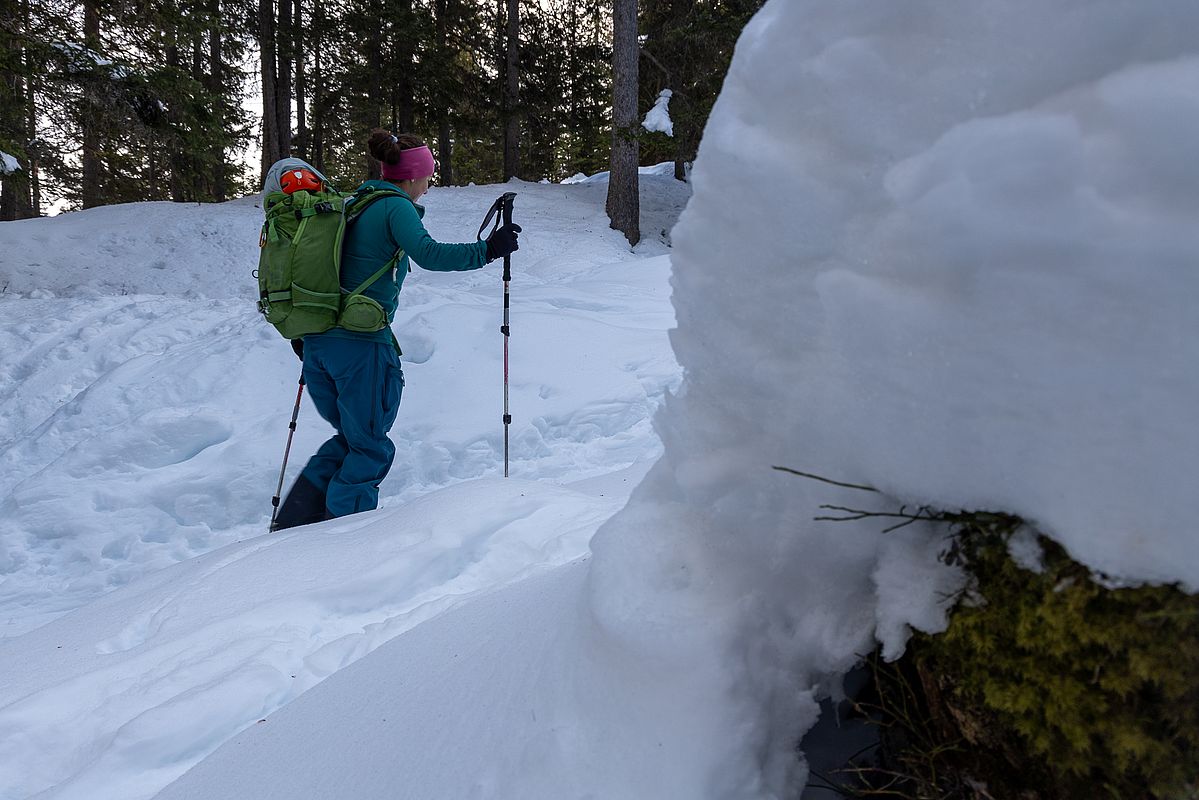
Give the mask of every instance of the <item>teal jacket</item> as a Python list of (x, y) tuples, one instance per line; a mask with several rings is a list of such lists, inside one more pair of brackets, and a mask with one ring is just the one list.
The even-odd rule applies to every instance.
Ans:
[[(393, 321), (398, 304), (398, 295), (409, 269), (409, 257), (422, 268), (434, 271), (461, 271), (479, 269), (486, 264), (486, 243), (482, 241), (466, 243), (440, 243), (434, 240), (423, 225), (424, 207), (409, 200), (406, 195), (376, 201), (368, 207), (347, 231), (342, 253), (341, 286), (347, 292), (353, 291), (403, 248), (404, 255), (391, 275), (383, 275), (363, 293), (382, 304), (389, 323)], [(392, 342), (390, 329), (386, 329), (372, 333), (358, 333), (339, 328), (334, 328), (321, 335), (385, 342)], [(385, 180), (367, 181), (364, 186), (390, 189), (404, 194), (399, 187)]]

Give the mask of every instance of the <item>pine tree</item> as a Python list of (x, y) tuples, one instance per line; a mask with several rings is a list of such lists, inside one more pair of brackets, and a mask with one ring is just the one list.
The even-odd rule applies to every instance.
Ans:
[(623, 232), (632, 246), (640, 241), (639, 219), (638, 138), (639, 122), (637, 110), (638, 74), (637, 0), (615, 0), (613, 10), (613, 132), (610, 176), (606, 208), (612, 227)]
[(521, 127), (520, 92), (520, 31), (519, 0), (506, 0), (504, 20), (504, 67), (503, 71), (504, 79), (503, 107), (504, 111), (504, 180), (519, 176), (521, 170), (520, 149)]
[(646, 36), (641, 52), (645, 66), (641, 78), (641, 103), (648, 108), (662, 89), (671, 89), (670, 113), (673, 125), (673, 137), (648, 136), (642, 139), (644, 157), (651, 162), (675, 160), (675, 178), (685, 179), (685, 163), (694, 160), (702, 133), (727, 73), (737, 39), (745, 25), (765, 0), (644, 0), (641, 22)]
[(0, 164), (0, 220), (12, 220), (36, 215), (32, 191), (31, 125), (28, 87), (32, 79), (25, 41), (27, 34), (27, 7), (19, 9), (17, 0), (0, 0), (0, 18), (13, 21), (22, 20), (22, 25), (14, 30), (5, 25), (0, 25), (0, 150), (17, 161), (12, 169)]

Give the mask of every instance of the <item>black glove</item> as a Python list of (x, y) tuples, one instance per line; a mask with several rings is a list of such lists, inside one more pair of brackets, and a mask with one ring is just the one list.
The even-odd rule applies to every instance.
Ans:
[(523, 229), (515, 223), (509, 223), (500, 227), (489, 236), (486, 241), (486, 260), (489, 262), (495, 259), (507, 256), (519, 249), (517, 233), (518, 235)]
[(303, 357), (304, 347), (302, 338), (297, 338), (290, 341), (293, 350), (301, 361), (303, 361)]

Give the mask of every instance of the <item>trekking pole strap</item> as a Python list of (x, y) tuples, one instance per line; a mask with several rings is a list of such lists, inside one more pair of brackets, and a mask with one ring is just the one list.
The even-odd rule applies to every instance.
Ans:
[(502, 224), (510, 224), (512, 219), (512, 211), (513, 203), (516, 193), (510, 192), (504, 194), (493, 203), (488, 212), (485, 219), (479, 229), (477, 239), (482, 240), (482, 233), (494, 219), (494, 226), (491, 232), (496, 232)]

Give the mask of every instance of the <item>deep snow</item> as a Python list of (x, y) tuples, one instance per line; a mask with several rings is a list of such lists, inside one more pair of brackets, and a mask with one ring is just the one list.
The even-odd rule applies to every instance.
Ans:
[[(1199, 582), (1199, 558), (1188, 540), (1199, 432), (1188, 415), (1199, 404), (1196, 228), (1199, 8), (1189, 2), (983, 0), (973, 3), (771, 0), (744, 32), (693, 170), (694, 199), (672, 231), (653, 169), (644, 170), (653, 229), (674, 243), (670, 268), (677, 327), (669, 336), (683, 376), (653, 347), (666, 327), (659, 240), (630, 254), (602, 221), (603, 176), (581, 176), (570, 186), (523, 187), (562, 236), (528, 252), (527, 294), (558, 354), (591, 352), (557, 387), (542, 378), (523, 389), (526, 408), (563, 397), (558, 426), (532, 424), (520, 481), (495, 481), (495, 413), (456, 405), (491, 354), (476, 343), (493, 334), (494, 284), (434, 284), (408, 297), (437, 335), (406, 331), (430, 355), (422, 381), (455, 387), (453, 415), (444, 396), (404, 408), (423, 429), (409, 450), (415, 476), (433, 462), (432, 477), (396, 479), (382, 511), (284, 536), (244, 541), (156, 572), (150, 558), (129, 568), (140, 578), (43, 627), (0, 643), (0, 663), (22, 678), (0, 688), (0, 724), (15, 797), (146, 797), (191, 798), (299, 796), (314, 789), (367, 800), (386, 797), (790, 798), (799, 795), (807, 770), (796, 744), (863, 652), (901, 653), (910, 627), (936, 632), (960, 575), (938, 562), (945, 531), (921, 524), (883, 535), (881, 522), (813, 523), (822, 502), (883, 511), (911, 503), (1017, 512), (1115, 580)], [(71, 478), (80, 492), (99, 479), (168, 496), (172, 466), (145, 462), (154, 441), (114, 450), (125, 403), (159, 390), (137, 413), (151, 416), (161, 401), (187, 412), (191, 369), (166, 372), (185, 387), (174, 398), (149, 378), (162, 356), (194, 353), (151, 325), (131, 325), (153, 343), (115, 367), (100, 361), (66, 404), (21, 424), (11, 469)], [(90, 568), (88, 518), (112, 510), (70, 505), (22, 474), (5, 502), (24, 517), (11, 572), (32, 588)], [(55, 387), (54, 345), (41, 346), (34, 312), (5, 334), (30, 354), (4, 362), (9, 374)], [(224, 447), (212, 468), (236, 470), (235, 444), (209, 444), (181, 416), (157, 438), (194, 457)], [(113, 276), (95, 281), (61, 334), (68, 362), (86, 349), (84, 308), (120, 288)], [(275, 448), (249, 424), (231, 436), (261, 483)], [(56, 230), (30, 222), (0, 248), (37, 260)], [(882, 489), (879, 496), (808, 481), (770, 469), (780, 464)], [(238, 371), (237, 330), (213, 329), (205, 340), (231, 339), (207, 371)], [(220, 297), (177, 286), (157, 301), (180, 311)], [(287, 395), (289, 372), (265, 358), (245, 368)], [(28, 628), (68, 582), (18, 610)], [(471, 231), (473, 210), (447, 202), (440, 217)], [(443, 193), (486, 208), (495, 186)], [(64, 409), (93, 395), (101, 426)], [(236, 524), (259, 526), (265, 513), (247, 501)], [(1015, 555), (1036, 569), (1036, 552), (1018, 540)], [(131, 519), (144, 525), (146, 498), (134, 496)], [(93, 438), (102, 446), (89, 462), (78, 445)], [(580, 324), (569, 334), (550, 329), (563, 316)], [(543, 444), (557, 429), (569, 455)], [(86, 245), (56, 237), (77, 258)], [(131, 553), (155, 553), (140, 535)], [(78, 603), (106, 589), (83, 586)]]
[[(412, 273), (406, 282), (396, 333), (404, 345), (407, 385), (400, 419), (392, 433), (398, 451), (379, 512), (279, 536), (264, 536), (299, 369), (289, 347), (254, 312), (257, 229), (262, 217), (252, 198), (219, 205), (134, 204), (0, 226), (0, 285), (3, 424), (0, 428), (0, 609), (7, 637), (0, 647), (0, 797), (149, 797), (221, 742), (389, 639), (473, 596), (585, 555), (593, 530), (620, 506), (661, 449), (649, 418), (680, 375), (664, 333), (672, 323), (665, 244), (651, 237), (633, 253), (603, 217), (603, 185), (545, 186), (515, 182), (504, 187), (435, 188), (427, 198), (430, 230), (444, 240), (469, 238), (496, 193), (517, 190), (516, 218), (525, 226), (512, 284), (512, 476), (496, 481), (502, 462), (501, 285), (494, 267), (475, 273)], [(649, 175), (643, 187), (653, 225), (669, 230), (690, 193), (686, 184)], [(305, 401), (288, 480), (329, 432)]]
[[(112, 207), (0, 226), (0, 304), (5, 322), (0, 334), (0, 636), (13, 636), (148, 572), (265, 530), (300, 368), (286, 344), (254, 311), (257, 234), (262, 217), (253, 198), (209, 206), (151, 203)], [(511, 356), (512, 475), (567, 483), (654, 458), (658, 449), (649, 417), (679, 373), (663, 332), (674, 322), (668, 300), (666, 247), (652, 238), (632, 254), (602, 222), (603, 187), (517, 184), (516, 218), (529, 228), (514, 266)], [(401, 417), (391, 435), (397, 446), (396, 464), (382, 487), (383, 506), (395, 505), (457, 481), (497, 474), (502, 461), (502, 390), (501, 283), (494, 269), (447, 275), (416, 270), (406, 281), (396, 332), (405, 350), (406, 387)], [(427, 198), (430, 232), (445, 240), (470, 238), (498, 188), (436, 189)], [(647, 178), (646, 195), (656, 227), (669, 228), (687, 197), (688, 187), (668, 178)], [(293, 451), (292, 476), (330, 431), (305, 402)]]
[[(739, 722), (724, 755), (743, 796), (792, 797), (806, 772), (793, 753), (800, 734), (816, 720), (807, 692), (835, 691), (840, 675), (880, 641), (889, 656), (901, 653), (910, 625), (935, 633), (945, 625), (941, 607), (960, 579), (936, 560), (945, 531), (915, 526), (883, 536), (884, 520), (813, 523), (823, 504), (895, 511), (901, 504), (1015, 512), (1066, 546), (1075, 559), (1125, 581), (1176, 581), (1199, 590), (1199, 551), (1193, 537), (1199, 467), (1199, 311), (1199, 159), (1199, 43), (1199, 5), (1185, 0), (1145, 3), (1134, 0), (981, 0), (970, 3), (771, 0), (745, 29), (691, 174), (696, 194), (674, 230), (672, 282), (679, 328), (670, 335), (686, 379), (657, 420), (665, 451), (625, 509), (593, 539), (593, 606), (605, 630), (653, 653), (674, 650), (681, 630), (689, 647), (725, 662), (724, 680), (709, 690)], [(771, 471), (779, 464), (884, 491), (882, 498)]]

